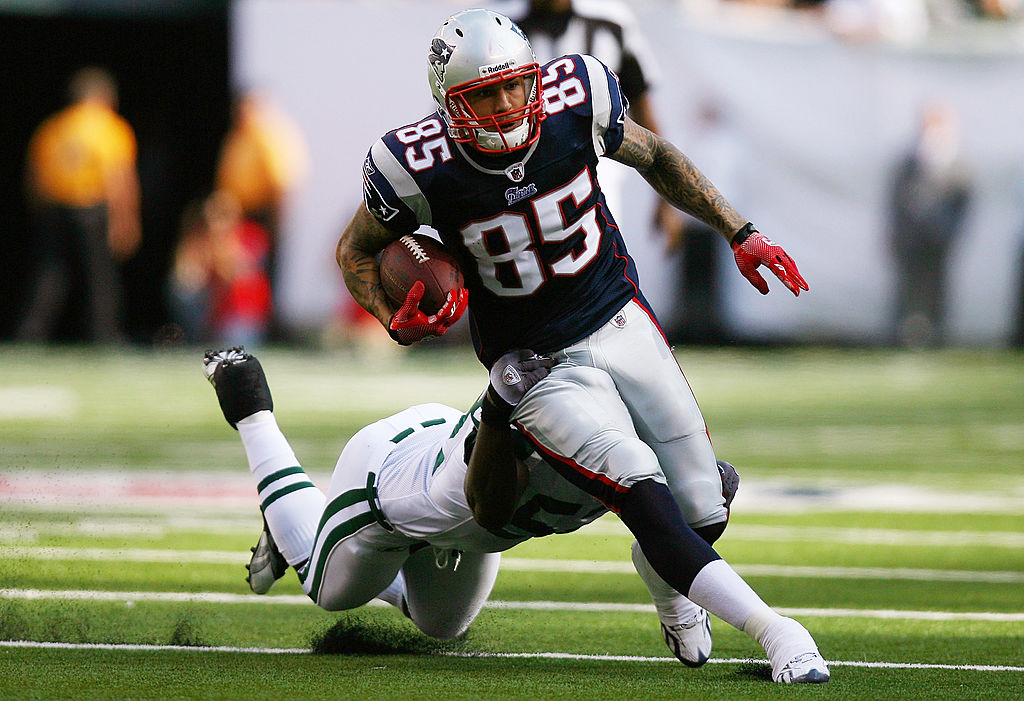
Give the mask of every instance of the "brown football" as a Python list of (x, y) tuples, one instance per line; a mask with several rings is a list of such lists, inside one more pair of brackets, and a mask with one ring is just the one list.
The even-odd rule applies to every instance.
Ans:
[(448, 292), (464, 286), (464, 279), (456, 260), (441, 242), (422, 234), (404, 235), (385, 247), (380, 258), (380, 276), (382, 285), (391, 302), (399, 307), (403, 304), (410, 289), (417, 280), (424, 282), (425, 291), (419, 306), (420, 310), (429, 315), (436, 313), (445, 302)]

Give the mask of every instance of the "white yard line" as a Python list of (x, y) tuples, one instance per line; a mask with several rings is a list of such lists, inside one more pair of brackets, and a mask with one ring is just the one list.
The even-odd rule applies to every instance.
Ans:
[[(309, 598), (301, 595), (285, 595), (263, 596), (244, 594), (201, 592), (126, 592), (110, 591), (21, 589), (0, 589), (0, 599), (114, 601), (133, 603), (141, 601), (152, 602), (275, 605), (313, 605)], [(995, 622), (1024, 622), (1024, 613), (923, 611), (867, 609), (784, 608), (775, 608), (783, 615), (802, 617), (894, 619), (945, 621), (973, 620)], [(549, 601), (494, 601), (486, 602), (485, 608), (507, 610), (518, 610), (655, 613), (655, 608), (650, 604)], [(386, 603), (374, 599), (368, 606), (387, 607)]]
[[(791, 566), (768, 564), (733, 564), (735, 570), (745, 576), (827, 579), (859, 579), (933, 581), (952, 581), (990, 583), (1024, 583), (1024, 572), (1005, 571), (951, 570), (904, 568)], [(66, 560), (71, 561), (144, 562), (160, 563), (164, 562), (236, 565), (245, 563), (249, 553), (229, 551), (42, 547), (29, 546), (0, 546), (0, 559)], [(631, 574), (635, 572), (632, 563), (625, 561), (563, 560), (503, 557), (501, 568), (508, 571), (558, 572), (582, 572), (592, 574)]]
[[(222, 646), (194, 646), (119, 644), (63, 643), (26, 641), (0, 641), (0, 647), (82, 650), (209, 652), (259, 654), (296, 654), (300, 655), (313, 654), (311, 650), (298, 648), (254, 648)], [(526, 653), (461, 652), (434, 653), (439, 656), (475, 659), (543, 659), (624, 662), (659, 663), (676, 663), (676, 658), (618, 655), (596, 655), (550, 652)], [(1000, 672), (1024, 672), (1024, 667), (1003, 665), (958, 665), (923, 663), (877, 662), (828, 660), (829, 666), (892, 669), (925, 669)], [(765, 660), (749, 658), (711, 658), (708, 663), (719, 664), (767, 664)]]

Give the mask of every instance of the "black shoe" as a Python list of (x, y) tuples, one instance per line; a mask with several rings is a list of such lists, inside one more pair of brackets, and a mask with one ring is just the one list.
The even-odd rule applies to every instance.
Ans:
[(225, 418), (232, 427), (237, 429), (237, 422), (260, 411), (273, 411), (273, 403), (269, 387), (263, 370), (258, 360), (253, 356), (245, 352), (244, 347), (238, 346), (223, 350), (206, 352), (203, 361), (205, 375), (214, 386)]

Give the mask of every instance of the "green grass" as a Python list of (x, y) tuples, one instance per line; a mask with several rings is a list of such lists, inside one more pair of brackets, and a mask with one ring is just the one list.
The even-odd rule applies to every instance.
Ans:
[[(652, 611), (485, 608), (464, 639), (445, 644), (423, 637), (395, 610), (384, 606), (330, 614), (304, 602), (291, 574), (267, 598), (248, 594), (243, 565), (260, 526), (257, 503), (211, 507), (186, 498), (170, 509), (134, 499), (98, 505), (88, 488), (112, 477), (155, 477), (172, 487), (201, 478), (246, 480), (244, 456), (199, 369), (199, 352), (136, 351), (124, 354), (0, 347), (0, 640), (173, 647), (136, 649), (0, 647), (0, 699), (626, 699), (805, 699), (1007, 699), (1024, 697), (1024, 357), (1017, 353), (974, 351), (920, 353), (838, 350), (684, 351), (679, 358), (704, 412), (718, 455), (738, 465), (744, 482), (720, 551), (771, 605), (796, 610), (833, 664), (833, 680), (823, 687), (792, 689), (769, 683), (761, 649), (746, 636), (715, 619), (715, 660), (695, 671), (669, 660)], [(366, 423), (418, 401), (441, 401), (460, 407), (471, 403), (487, 379), (468, 351), (419, 351), (381, 359), (271, 350), (260, 355), (273, 387), (279, 421), (313, 479), (324, 485), (345, 440)], [(630, 536), (612, 516), (574, 534), (532, 541), (508, 552), (491, 600), (649, 604), (640, 580), (631, 573), (586, 573), (587, 562), (600, 560), (628, 568)], [(54, 495), (82, 482), (82, 497), (20, 500), (8, 493), (28, 477), (53, 486)], [(102, 592), (106, 599), (28, 598), (28, 590)], [(1015, 670), (867, 667), (844, 664), (1010, 666)], [(166, 599), (172, 594), (232, 594), (231, 603)], [(222, 648), (286, 648), (302, 654), (226, 652)], [(782, 567), (855, 568), (815, 574)], [(551, 571), (520, 569), (522, 561), (550, 564)], [(522, 657), (525, 653), (563, 653), (568, 658)], [(572, 656), (639, 656), (645, 661)], [(552, 571), (567, 561), (583, 561), (569, 571)], [(1016, 614), (1008, 619), (974, 614)]]

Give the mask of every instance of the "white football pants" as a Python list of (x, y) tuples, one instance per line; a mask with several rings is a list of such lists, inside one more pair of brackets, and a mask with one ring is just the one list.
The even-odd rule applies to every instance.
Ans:
[[(287, 487), (271, 506), (275, 511), (273, 520), (267, 519), (274, 534), (274, 524), (288, 524), (289, 531), (310, 534), (304, 544), (309, 564), (300, 576), (303, 589), (318, 606), (328, 610), (345, 610), (359, 607), (388, 590), (388, 600), (400, 607), (424, 634), (443, 639), (454, 638), (466, 630), (482, 608), (493, 587), (500, 565), (500, 553), (459, 553), (435, 548), (395, 531), (380, 511), (375, 479), (396, 444), (392, 439), (402, 430), (435, 415), (422, 414), (423, 407), (415, 407), (361, 429), (345, 446), (333, 473), (324, 509), (309, 509), (309, 499), (301, 499), (304, 489), (288, 492)], [(293, 467), (282, 480), (309, 480), (302, 472)], [(297, 542), (289, 561), (297, 565), (303, 558)], [(284, 440), (275, 422), (262, 430), (276, 432), (280, 437), (276, 444)], [(460, 416), (454, 409), (444, 407), (451, 415)]]
[(557, 464), (562, 474), (618, 512), (617, 498), (636, 482), (650, 478), (668, 485), (688, 524), (695, 528), (724, 521), (727, 517), (716, 460), (704, 420), (692, 392), (664, 336), (645, 309), (634, 299), (599, 330), (577, 343), (550, 355), (559, 361), (548, 376), (530, 390), (513, 414), (513, 421)]

